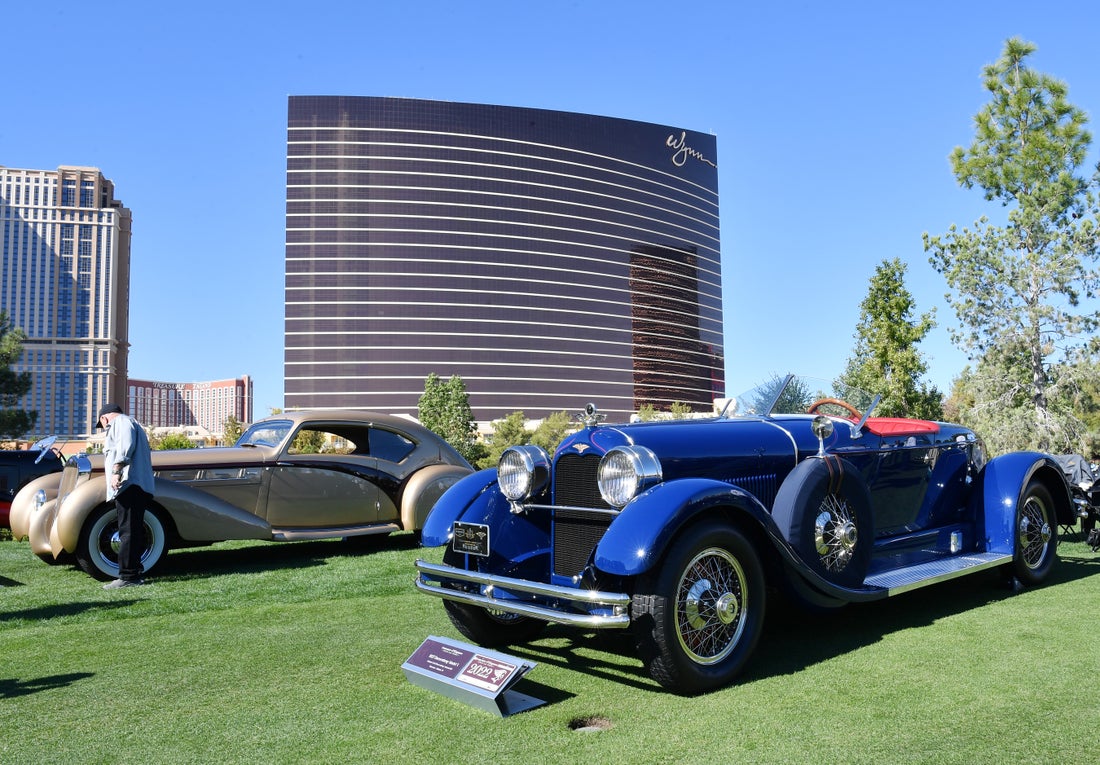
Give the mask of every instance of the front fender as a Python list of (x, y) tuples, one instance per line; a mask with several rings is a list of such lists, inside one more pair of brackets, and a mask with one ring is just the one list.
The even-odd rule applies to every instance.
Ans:
[[(166, 511), (176, 532), (182, 540), (190, 542), (204, 542), (234, 539), (271, 539), (270, 525), (263, 519), (207, 493), (178, 482), (156, 477), (154, 484), (154, 502)], [(51, 546), (56, 556), (61, 550), (75, 553), (84, 523), (92, 511), (106, 502), (106, 480), (102, 473), (82, 483), (64, 499), (50, 534)]]
[(451, 538), (453, 524), (489, 486), (496, 483), (496, 469), (492, 468), (470, 474), (459, 480), (446, 490), (432, 508), (424, 521), (421, 538), (422, 545), (426, 547), (434, 547), (446, 544)]
[(1056, 506), (1055, 511), (1058, 518), (1069, 518), (1072, 505), (1069, 490), (1060, 467), (1050, 455), (1034, 452), (1015, 452), (995, 457), (987, 463), (977, 478), (978, 486), (974, 496), (976, 517), (984, 518), (986, 551), (1012, 555), (1015, 551), (1015, 523), (1017, 506), (1025, 488), (1033, 478), (1042, 480), (1050, 491)]
[(29, 531), (34, 504), (34, 496), (40, 489), (45, 491), (48, 501), (56, 498), (61, 481), (62, 473), (52, 473), (34, 479), (26, 484), (18, 491), (11, 504), (9, 523), (14, 539), (19, 540), (29, 536)]
[(40, 557), (50, 556), (55, 557), (54, 549), (51, 544), (51, 531), (54, 525), (57, 509), (57, 496), (44, 502), (37, 512), (33, 512), (28, 519), (27, 528), (27, 535), (32, 553)]
[(105, 476), (100, 473), (79, 484), (63, 498), (55, 511), (55, 516), (49, 530), (50, 546), (55, 557), (64, 552), (72, 553), (76, 551), (81, 529), (85, 521), (94, 509), (107, 502), (106, 495), (107, 490)]
[(708, 510), (719, 507), (751, 517), (753, 521), (771, 532), (773, 538), (781, 537), (765, 507), (750, 493), (733, 485), (708, 479), (681, 479), (660, 484), (634, 498), (615, 518), (597, 545), (594, 555), (594, 564), (602, 571), (619, 576), (634, 576), (645, 572), (657, 563), (676, 534), (689, 522)]

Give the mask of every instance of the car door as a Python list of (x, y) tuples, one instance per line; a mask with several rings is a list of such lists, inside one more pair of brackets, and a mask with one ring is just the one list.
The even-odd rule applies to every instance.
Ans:
[(366, 446), (349, 442), (346, 438), (318, 425), (308, 425), (300, 430), (276, 464), (271, 468), (267, 495), (266, 518), (273, 528), (305, 528), (314, 529), (356, 527), (377, 523), (382, 515), (383, 496), (377, 484), (379, 475), (378, 460), (366, 454)]

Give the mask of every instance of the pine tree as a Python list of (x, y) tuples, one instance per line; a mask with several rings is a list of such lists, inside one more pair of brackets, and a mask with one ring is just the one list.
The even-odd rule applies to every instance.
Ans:
[[(983, 215), (971, 229), (951, 226), (945, 235), (924, 237), (932, 266), (945, 277), (959, 325), (951, 331), (952, 339), (976, 361), (979, 378), (994, 380), (1003, 374), (1016, 378), (1016, 365), (1023, 365), (1024, 389), (999, 391), (999, 396), (1014, 395), (1009, 405), (990, 406), (983, 390), (974, 390), (975, 404), (993, 418), (1014, 418), (1019, 444), (1050, 451), (1058, 446), (1058, 433), (1074, 415), (1066, 408), (1073, 397), (1059, 390), (1059, 377), (1051, 372), (1081, 355), (1100, 319), (1093, 299), (1100, 282), (1097, 269), (1099, 217), (1095, 197), (1099, 175), (1086, 179), (1079, 174), (1091, 142), (1085, 113), (1068, 102), (1065, 83), (1027, 67), (1035, 46), (1016, 37), (1007, 41), (1000, 59), (984, 69), (984, 85), (992, 97), (975, 117), (976, 136), (968, 150), (958, 146), (950, 156), (954, 174), (962, 187), (982, 189), (985, 199), (1008, 209), (1004, 225), (995, 225)], [(1026, 418), (1020, 423), (1021, 401), (1027, 406)]]
[(867, 295), (861, 303), (861, 311), (855, 334), (856, 344), (841, 380), (845, 384), (883, 396), (874, 414), (880, 415), (938, 419), (942, 418), (942, 394), (935, 388), (920, 381), (927, 372), (927, 365), (917, 346), (935, 325), (933, 311), (914, 319), (915, 301), (905, 285), (904, 278), (907, 268), (898, 258), (880, 263), (871, 279)]
[(30, 433), (37, 420), (37, 412), (17, 409), (18, 401), (32, 391), (33, 381), (30, 372), (15, 372), (10, 367), (21, 359), (26, 335), (19, 327), (13, 327), (6, 312), (0, 311), (0, 438), (25, 436)]

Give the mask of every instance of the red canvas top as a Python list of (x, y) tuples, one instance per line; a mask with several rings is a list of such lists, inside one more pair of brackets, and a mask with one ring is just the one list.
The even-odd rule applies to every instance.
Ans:
[(901, 418), (877, 417), (869, 418), (865, 424), (868, 430), (875, 435), (888, 436), (938, 433), (939, 425), (932, 421)]

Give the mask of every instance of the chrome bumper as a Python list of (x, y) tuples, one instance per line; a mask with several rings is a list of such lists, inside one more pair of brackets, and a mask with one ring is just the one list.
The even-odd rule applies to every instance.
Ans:
[[(600, 629), (621, 629), (629, 626), (630, 595), (623, 593), (613, 593), (564, 587), (493, 575), (429, 563), (417, 558), (415, 565), (419, 573), (414, 583), (420, 591), (449, 600), (572, 626)], [(446, 580), (457, 581), (478, 585), (479, 593), (445, 587), (441, 583)], [(539, 600), (522, 600), (495, 597), (498, 591), (533, 596)]]

